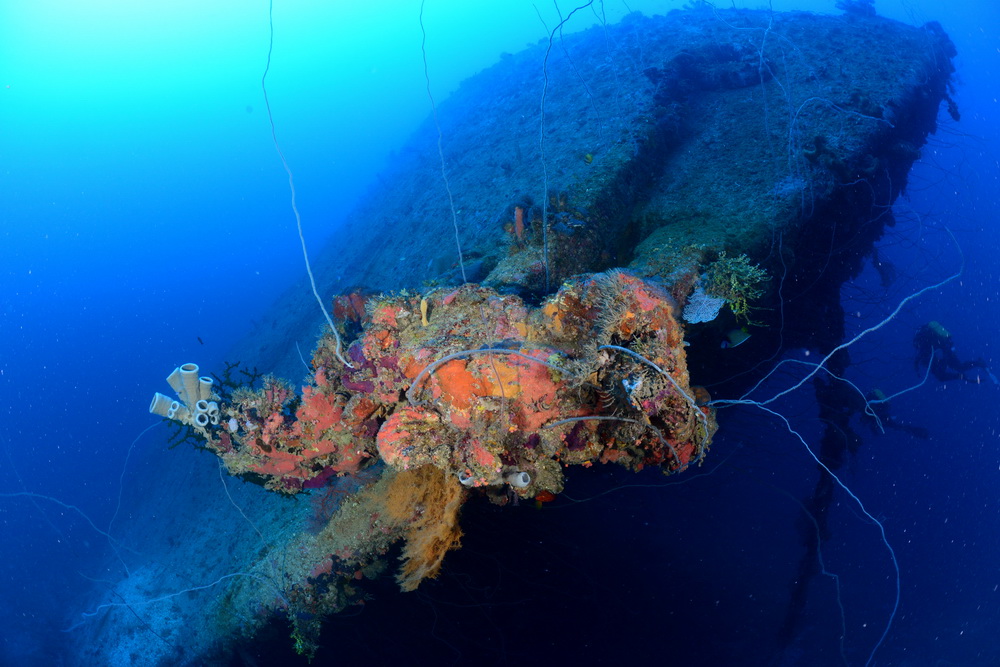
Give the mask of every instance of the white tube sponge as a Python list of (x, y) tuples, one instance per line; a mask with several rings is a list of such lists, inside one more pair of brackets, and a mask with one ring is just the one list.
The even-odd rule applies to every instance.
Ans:
[(182, 423), (187, 424), (191, 424), (191, 414), (187, 407), (175, 401), (172, 405), (168, 414), (169, 418)]
[[(195, 408), (193, 412), (193, 422), (195, 426), (203, 428), (207, 427), (211, 421), (211, 416), (209, 412), (209, 403), (204, 400), (200, 400), (195, 404)], [(218, 417), (216, 414), (216, 424)]]
[(199, 399), (200, 389), (200, 383), (198, 374), (199, 370), (198, 364), (190, 363), (186, 363), (179, 367), (180, 376), (183, 386), (183, 392), (180, 397), (190, 410), (194, 410), (195, 406)]
[(199, 377), (199, 392), (198, 399), (208, 401), (212, 400), (213, 395), (214, 381), (212, 377)]
[(169, 410), (173, 401), (168, 397), (158, 392), (155, 393), (149, 409), (150, 413), (163, 417), (168, 417)]
[(522, 471), (508, 473), (504, 478), (509, 485), (515, 488), (525, 488), (531, 483), (531, 477), (529, 473)]
[(173, 370), (171, 374), (167, 377), (167, 381), (178, 397), (183, 398), (184, 386), (179, 367)]

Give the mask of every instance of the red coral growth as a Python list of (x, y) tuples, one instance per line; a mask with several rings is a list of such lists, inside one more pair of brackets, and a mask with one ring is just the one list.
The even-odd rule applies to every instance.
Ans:
[(335, 298), (333, 304), (333, 316), (336, 321), (341, 322), (349, 322), (362, 323), (368, 319), (366, 312), (365, 305), (372, 296), (362, 291), (354, 291)]
[[(473, 285), (416, 296), (383, 297), (369, 306), (372, 316), (347, 352), (352, 367), (344, 367), (332, 356), (332, 338), (322, 340), (313, 358), (314, 381), (303, 389), (293, 420), (291, 388), (275, 380), (226, 409), (225, 418), (232, 416), (240, 427), (212, 444), (234, 472), (255, 472), (269, 488), (290, 492), (315, 485), (334, 474), (352, 474), (377, 457), (399, 471), (431, 464), (472, 486), (500, 484), (508, 472), (527, 471), (533, 482), (514, 491), (529, 498), (542, 489), (561, 489), (560, 466), (611, 460), (633, 468), (656, 464), (671, 472), (701, 456), (715, 427), (711, 411), (692, 406), (674, 301), (663, 289), (625, 274), (614, 273), (572, 279), (538, 308), (530, 309), (518, 298)], [(669, 380), (634, 356), (598, 347), (608, 343), (630, 349), (671, 374)], [(436, 366), (435, 361), (457, 352), (463, 355)], [(430, 304), (423, 319), (421, 303)]]
[(417, 446), (427, 440), (427, 434), (436, 432), (440, 426), (440, 417), (431, 410), (415, 407), (403, 407), (388, 418), (379, 431), (377, 437), (377, 450), (381, 459), (391, 466), (401, 469), (406, 469), (432, 463), (447, 465), (447, 460), (435, 460), (434, 452), (430, 448)]
[(480, 378), (472, 374), (467, 368), (467, 362), (463, 359), (456, 359), (438, 367), (434, 374), (437, 388), (434, 392), (435, 398), (442, 398), (458, 409), (468, 408), (477, 396), (483, 396), (489, 393), (488, 385)]
[(339, 423), (344, 409), (338, 403), (336, 396), (328, 395), (308, 386), (303, 389), (302, 402), (297, 412), (298, 423), (302, 432), (307, 435), (318, 436), (328, 429)]

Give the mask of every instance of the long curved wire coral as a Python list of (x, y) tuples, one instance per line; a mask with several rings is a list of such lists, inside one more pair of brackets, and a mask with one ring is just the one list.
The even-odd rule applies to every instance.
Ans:
[(448, 197), (452, 219), (456, 244), (463, 283), (468, 282), (461, 243), (459, 236), (459, 230), (453, 194), (446, 171), (446, 164), (443, 151), (443, 135), (439, 121), (437, 109), (431, 89), (426, 49), (426, 32), (423, 21), (424, 1), (422, 0), (420, 5), (419, 20), (421, 32), (421, 49), (427, 95), (431, 104), (433, 120), (437, 131), (437, 147), (440, 160), (442, 177)]
[(592, 5), (594, 0), (589, 1), (575, 8), (565, 17), (556, 26), (549, 34), (548, 43), (542, 65), (543, 83), (539, 106), (539, 153), (543, 176), (542, 223), (543, 257), (545, 276), (545, 291), (549, 292), (550, 282), (549, 251), (548, 246), (548, 170), (546, 162), (545, 145), (545, 106), (549, 80), (548, 71), (548, 62), (551, 52), (555, 36), (576, 12)]
[(296, 193), (293, 174), (281, 149), (276, 134), (276, 130), (266, 88), (266, 78), (270, 68), (274, 40), (273, 17), (273, 0), (269, 4), (269, 44), (266, 67), (261, 78), (261, 85), (273, 143), (288, 178), (291, 197), (291, 207), (295, 218), (306, 269), (313, 294), (333, 334), (336, 343), (335, 356), (347, 367), (354, 368), (342, 355), (342, 341), (336, 326), (317, 289), (315, 280), (311, 267), (302, 227), (301, 217), (297, 207), (296, 198)]

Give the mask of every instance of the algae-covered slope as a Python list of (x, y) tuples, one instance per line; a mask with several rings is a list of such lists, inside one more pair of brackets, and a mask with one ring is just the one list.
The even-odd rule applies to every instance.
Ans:
[[(882, 18), (704, 9), (648, 18), (634, 13), (618, 24), (545, 40), (471, 77), (439, 109), (444, 155), (468, 280), (535, 294), (554, 291), (568, 275), (626, 265), (642, 276), (676, 280), (701, 270), (724, 249), (732, 257), (744, 253), (775, 275), (815, 272), (812, 243), (821, 234), (825, 248), (840, 247), (830, 235), (855, 239), (848, 254), (821, 262), (828, 273), (802, 282), (823, 283), (831, 296), (891, 218), (880, 213), (897, 196), (946, 96), (954, 48), (937, 24), (916, 28)], [(346, 226), (361, 233), (335, 240), (316, 260), (320, 291), (327, 298), (358, 285), (374, 292), (461, 282), (452, 213), (441, 172), (436, 129), (429, 119), (397, 156)], [(297, 285), (280, 304), (280, 312), (238, 348), (239, 355), (267, 368), (289, 371), (300, 363), (286, 341), (322, 322), (305, 286)], [(773, 251), (780, 237), (784, 257)]]

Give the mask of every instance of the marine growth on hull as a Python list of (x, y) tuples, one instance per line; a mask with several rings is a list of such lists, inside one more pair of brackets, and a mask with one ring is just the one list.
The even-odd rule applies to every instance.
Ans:
[[(857, 272), (892, 218), (890, 210), (944, 100), (948, 102), (954, 50), (938, 24), (915, 28), (867, 15), (840, 17), (719, 10), (648, 18), (631, 14), (623, 23), (560, 37), (562, 47), (547, 54), (544, 43), (507, 58), (467, 81), (440, 109), (440, 134), (421, 131), (384, 179), (384, 187), (352, 213), (361, 228), (381, 231), (333, 248), (317, 262), (319, 290), (332, 304), (333, 317), (314, 349), (304, 386), (232, 365), (211, 379), (187, 363), (169, 376), (177, 398), (156, 394), (150, 410), (177, 424), (177, 437), (215, 454), (228, 473), (285, 496), (323, 495), (323, 520), (269, 546), (228, 589), (234, 607), (267, 610), (239, 630), (252, 633), (268, 614), (287, 614), (298, 650), (313, 654), (323, 618), (365, 600), (364, 580), (384, 575), (388, 555), (400, 555), (395, 578), (407, 592), (436, 575), (461, 540), (460, 513), (465, 502), (548, 502), (564, 491), (566, 467), (609, 464), (679, 475), (705, 460), (718, 423), (705, 384), (736, 376), (755, 382), (755, 369), (796, 345), (828, 354), (843, 341), (839, 287)], [(243, 349), (264, 368), (297, 366), (289, 345), (267, 357), (250, 338)], [(218, 627), (235, 629), (237, 621), (218, 610)], [(323, 323), (312, 310), (295, 325)], [(545, 61), (546, 97), (535, 81)], [(357, 291), (329, 276), (348, 274)], [(447, 193), (439, 176), (451, 175)]]

